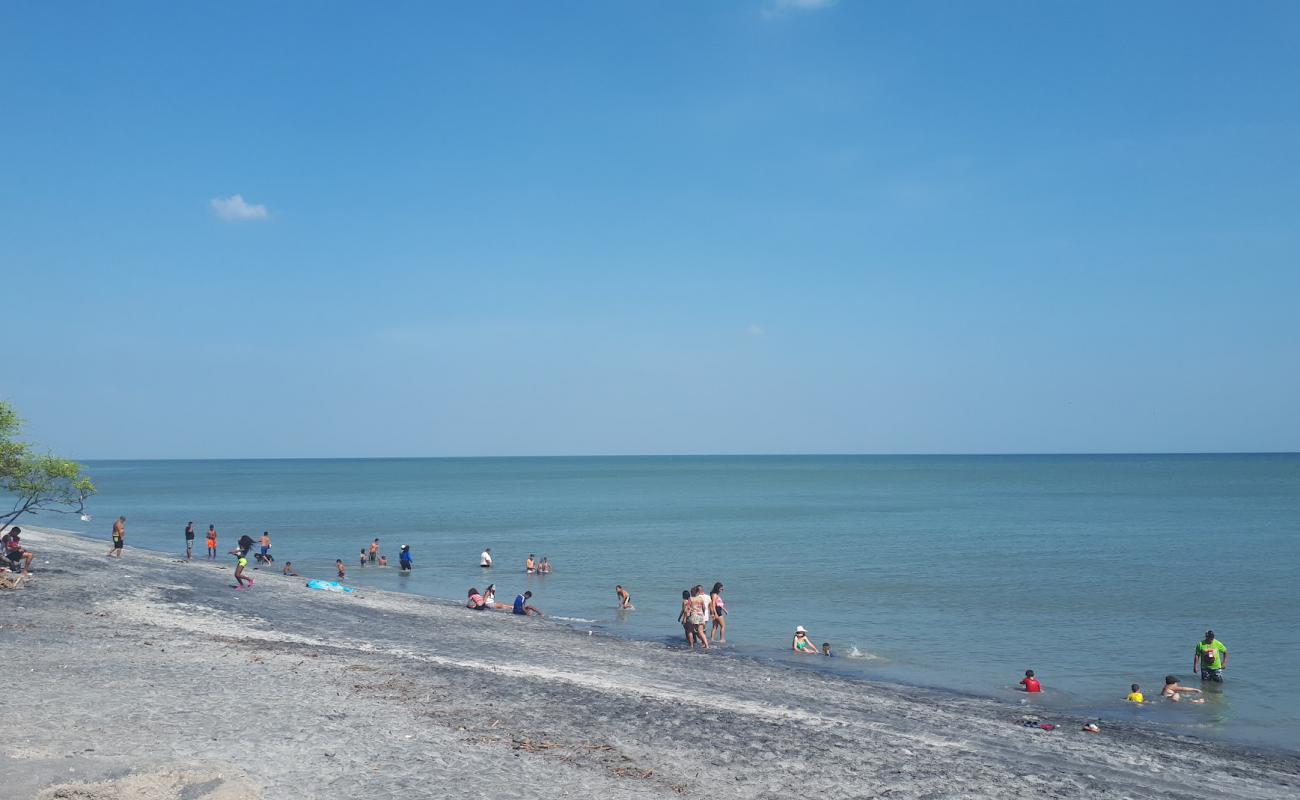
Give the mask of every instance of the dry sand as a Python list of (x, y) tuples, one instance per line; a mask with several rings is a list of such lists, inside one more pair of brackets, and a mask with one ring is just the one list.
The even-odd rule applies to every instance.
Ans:
[(255, 588), (235, 593), (231, 570), (129, 549), (121, 561), (103, 558), (106, 545), (59, 533), (32, 531), (25, 539), (38, 554), (35, 577), (26, 588), (0, 594), (0, 637), (10, 688), (0, 751), (0, 798), (168, 798), (172, 800), (233, 800), (245, 798), (589, 798), (1108, 797), (1293, 798), (1300, 796), (1300, 757), (1111, 726), (1098, 735), (1084, 734), (1075, 719), (1050, 732), (1022, 727), (1018, 708), (1002, 703), (838, 678), (781, 666), (588, 635), (548, 621), (467, 611), (454, 604), (383, 592), (339, 595), (307, 590), (302, 581), (259, 572)]

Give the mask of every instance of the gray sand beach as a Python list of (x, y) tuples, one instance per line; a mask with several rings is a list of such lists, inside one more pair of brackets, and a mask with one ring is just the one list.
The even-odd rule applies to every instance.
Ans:
[(299, 580), (261, 571), (251, 591), (235, 592), (229, 561), (189, 563), (129, 548), (121, 561), (103, 558), (107, 545), (56, 532), (24, 530), (37, 559), (29, 585), (0, 594), (0, 638), (9, 675), (6, 729), (0, 740), (0, 798), (169, 798), (188, 800), (325, 797), (594, 798), (690, 797), (709, 798), (1170, 797), (1293, 798), (1300, 794), (1300, 757), (1118, 726), (1090, 735), (1068, 718), (1053, 732), (1022, 726), (1019, 708), (1001, 702), (857, 681), (774, 665), (595, 635), (548, 621), (468, 611), (452, 603), (377, 591), (346, 595), (310, 591)]

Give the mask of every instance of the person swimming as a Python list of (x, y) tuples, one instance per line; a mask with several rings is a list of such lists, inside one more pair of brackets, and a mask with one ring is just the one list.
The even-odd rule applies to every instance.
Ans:
[(1140, 704), (1144, 702), (1144, 696), (1140, 689), (1139, 683), (1132, 683), (1130, 694), (1126, 697), (1126, 701)]
[[(1181, 694), (1201, 694), (1202, 690), (1198, 688), (1186, 687), (1180, 686), (1178, 677), (1171, 675), (1167, 675), (1160, 695), (1172, 702), (1179, 702)], [(1191, 698), (1190, 701), (1194, 703), (1205, 703), (1204, 698)]]

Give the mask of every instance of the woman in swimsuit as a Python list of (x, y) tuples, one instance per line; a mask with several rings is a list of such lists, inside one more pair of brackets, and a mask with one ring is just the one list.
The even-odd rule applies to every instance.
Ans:
[(491, 584), (485, 590), (483, 595), (484, 607), (490, 610), (502, 610), (511, 608), (511, 607), (495, 601), (495, 593), (496, 589), (495, 584)]
[(695, 626), (690, 620), (691, 616), (694, 612), (694, 607), (689, 590), (683, 590), (681, 610), (679, 614), (679, 620), (682, 624), (688, 646), (693, 648), (695, 644)]
[(809, 639), (803, 626), (797, 626), (792, 643), (792, 650), (797, 653), (819, 655), (820, 653), (818, 649)]
[(727, 612), (722, 594), (724, 588), (722, 582), (716, 582), (710, 593), (710, 599), (712, 615), (712, 627), (710, 633), (710, 639), (715, 639), (721, 643), (725, 643), (726, 624), (725, 619)]
[(468, 597), (466, 607), (472, 610), (487, 610), (488, 607), (483, 596), (479, 594), (476, 588), (471, 587), (468, 591)]

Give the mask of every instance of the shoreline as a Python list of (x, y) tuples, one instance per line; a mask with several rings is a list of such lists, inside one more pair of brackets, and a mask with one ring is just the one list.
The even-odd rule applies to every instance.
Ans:
[[(38, 556), (29, 586), (0, 596), (8, 611), (0, 638), (17, 658), (18, 696), (59, 699), (52, 711), (18, 713), (0, 750), (0, 770), (18, 797), (288, 798), (342, 792), (347, 796), (615, 797), (680, 796), (766, 797), (814, 790), (827, 797), (891, 796), (1085, 797), (1107, 790), (1121, 796), (1178, 797), (1207, 793), (1253, 798), (1292, 797), (1300, 790), (1300, 756), (1281, 750), (1167, 734), (1138, 725), (1106, 722), (1100, 736), (1080, 732), (1081, 718), (1040, 709), (1061, 726), (1051, 733), (1019, 724), (1026, 710), (995, 699), (855, 679), (746, 656), (721, 659), (649, 642), (506, 615), (469, 615), (456, 603), (377, 589), (344, 596), (307, 590), (299, 580), (260, 571), (251, 591), (230, 591), (231, 570), (132, 547), (121, 561), (103, 558), (104, 543), (72, 534), (24, 527)], [(60, 795), (51, 787), (71, 779), (104, 784)]]

